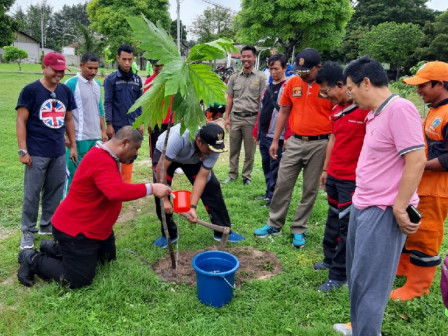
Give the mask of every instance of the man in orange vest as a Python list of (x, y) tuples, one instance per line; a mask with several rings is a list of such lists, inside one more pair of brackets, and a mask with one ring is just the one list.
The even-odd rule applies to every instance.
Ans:
[(406, 277), (407, 281), (404, 286), (391, 292), (390, 299), (405, 301), (428, 294), (437, 268), (441, 261), (439, 254), (439, 250), (442, 243), (444, 232), (444, 222), (448, 213), (448, 80), (448, 64), (443, 62), (429, 62), (422, 66), (415, 76), (404, 80), (406, 84), (417, 85), (417, 91), (425, 103), (430, 104), (430, 109), (426, 118), (423, 123), (426, 156), (427, 160), (424, 172), (417, 191), (420, 199), (418, 209), (423, 216), (420, 227), (416, 233), (408, 236), (399, 264), (397, 275)]

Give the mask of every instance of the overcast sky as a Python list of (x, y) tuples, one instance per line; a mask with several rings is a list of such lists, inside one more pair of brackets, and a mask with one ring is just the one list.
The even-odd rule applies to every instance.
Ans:
[[(182, 0), (180, 6), (180, 17), (184, 25), (188, 28), (192, 23), (195, 17), (202, 14), (205, 8), (213, 6), (207, 2), (208, 0)], [(52, 6), (54, 11), (60, 10), (64, 4), (70, 5), (87, 2), (86, 0), (47, 0), (47, 3)], [(239, 11), (241, 0), (210, 0), (213, 3), (220, 4), (226, 7), (230, 7), (233, 11)], [(431, 0), (426, 4), (431, 8), (443, 11), (448, 8), (448, 0)], [(43, 0), (17, 0), (11, 9), (13, 13), (19, 6), (24, 9), (31, 4), (38, 3)], [(170, 4), (170, 14), (172, 19), (176, 19), (177, 15), (176, 10), (176, 0), (169, 0)]]

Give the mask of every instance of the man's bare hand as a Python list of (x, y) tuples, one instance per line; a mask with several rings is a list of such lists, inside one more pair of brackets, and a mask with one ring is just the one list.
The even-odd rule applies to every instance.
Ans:
[(410, 222), (409, 216), (406, 211), (407, 210), (399, 210), (394, 208), (393, 212), (398, 225), (401, 231), (405, 234), (409, 235), (415, 233), (418, 229), (420, 225), (420, 223), (415, 224), (415, 223)]
[(226, 118), (224, 124), (226, 130), (229, 131), (231, 124), (230, 118)]
[(106, 133), (109, 139), (113, 137), (115, 134), (115, 132), (113, 127), (111, 124), (107, 125), (106, 132)]
[(167, 196), (169, 196), (171, 192), (171, 188), (170, 187), (160, 183), (154, 183), (151, 185), (152, 189), (152, 194), (157, 197), (160, 198)]
[(76, 166), (78, 162), (78, 158), (77, 149), (76, 147), (71, 147), (70, 152), (70, 160), (75, 163)]
[(165, 198), (164, 201), (164, 212), (167, 214), (172, 214), (173, 212), (173, 206), (169, 199), (167, 198)]
[(32, 160), (31, 156), (28, 153), (23, 156), (19, 156), (19, 160), (22, 164), (26, 164), (29, 168), (32, 168)]
[(277, 160), (278, 158), (278, 154), (277, 156), (278, 150), (278, 142), (273, 141), (270, 147), (269, 152), (270, 155), (272, 159)]
[(102, 142), (104, 142), (108, 141), (108, 136), (105, 130), (103, 133), (102, 131), (102, 134), (101, 138)]
[(197, 216), (196, 209), (192, 208), (185, 214), (189, 217), (186, 218), (189, 222), (194, 223), (198, 222), (197, 221)]
[(324, 170), (321, 174), (319, 181), (320, 186), (325, 192), (326, 188), (327, 172), (325, 171)]

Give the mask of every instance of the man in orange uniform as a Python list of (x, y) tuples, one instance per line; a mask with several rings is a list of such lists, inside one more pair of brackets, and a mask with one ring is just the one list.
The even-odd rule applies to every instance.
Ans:
[(279, 102), (280, 108), (279, 115), (275, 127), (274, 135), (270, 149), (270, 154), (273, 159), (278, 159), (278, 142), (289, 118), (292, 136), (288, 139), (285, 152), (281, 158), (277, 181), (269, 210), (269, 218), (267, 224), (255, 230), (254, 235), (260, 238), (280, 234), (288, 212), (295, 183), (302, 169), (303, 173), (302, 197), (295, 213), (291, 230), (293, 247), (300, 248), (306, 244), (304, 235), (307, 229), (307, 221), (310, 216), (318, 193), (319, 181), (325, 159), (326, 149), (331, 131), (330, 115), (332, 104), (320, 92), (320, 87), (315, 81), (317, 73), (321, 66), (320, 54), (316, 49), (307, 48), (297, 54), (295, 69), (299, 75), (291, 78), (287, 82)]
[(404, 286), (391, 292), (390, 299), (406, 301), (429, 293), (429, 289), (433, 281), (437, 266), (442, 261), (438, 255), (444, 233), (444, 222), (448, 213), (448, 80), (448, 64), (443, 62), (429, 62), (422, 66), (415, 76), (404, 80), (406, 84), (418, 86), (417, 91), (425, 103), (431, 104), (429, 112), (423, 123), (425, 139), (425, 147), (427, 160), (424, 173), (418, 188), (418, 194), (420, 201), (418, 208), (423, 216), (420, 227), (416, 233), (408, 236), (405, 247), (400, 259), (397, 275), (406, 276), (407, 280)]

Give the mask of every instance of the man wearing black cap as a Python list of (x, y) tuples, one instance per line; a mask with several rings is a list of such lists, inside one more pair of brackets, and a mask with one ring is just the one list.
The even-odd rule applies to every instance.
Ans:
[[(152, 160), (154, 182), (159, 181), (171, 185), (175, 170), (180, 167), (193, 186), (191, 197), (191, 207), (189, 214), (192, 222), (197, 222), (196, 208), (200, 198), (201, 199), (213, 224), (230, 227), (231, 225), (230, 218), (222, 194), (220, 184), (212, 170), (221, 152), (225, 152), (224, 137), (224, 130), (216, 124), (208, 123), (199, 130), (194, 140), (189, 140), (189, 133), (187, 129), (182, 135), (180, 132), (181, 124), (171, 127), (167, 146), (164, 167), (164, 180), (160, 181), (161, 169), (160, 157), (167, 132), (162, 133), (158, 139)], [(177, 228), (172, 216), (173, 210), (169, 197), (164, 197), (164, 210), (172, 243), (178, 240)], [(155, 241), (154, 245), (163, 249), (168, 245), (162, 227), (162, 236)], [(228, 242), (240, 242), (246, 238), (234, 232), (230, 233)], [(156, 198), (156, 205), (157, 215), (161, 221), (161, 214), (160, 201)], [(222, 233), (216, 231), (213, 238), (220, 242)]]
[(326, 148), (331, 130), (330, 118), (331, 104), (320, 92), (320, 87), (315, 81), (317, 73), (321, 66), (320, 53), (316, 49), (307, 48), (297, 54), (294, 70), (300, 75), (291, 78), (286, 84), (279, 105), (281, 106), (274, 133), (274, 137), (270, 149), (270, 154), (273, 159), (277, 159), (278, 143), (287, 121), (289, 119), (292, 136), (288, 139), (285, 152), (280, 163), (277, 182), (271, 203), (268, 223), (254, 232), (255, 236), (262, 238), (272, 235), (280, 234), (286, 218), (295, 182), (303, 167), (303, 176), (302, 197), (295, 214), (291, 231), (293, 237), (292, 242), (294, 247), (299, 248), (305, 245), (304, 234), (307, 228), (306, 223), (311, 214), (318, 191), (320, 177), (325, 157)]

